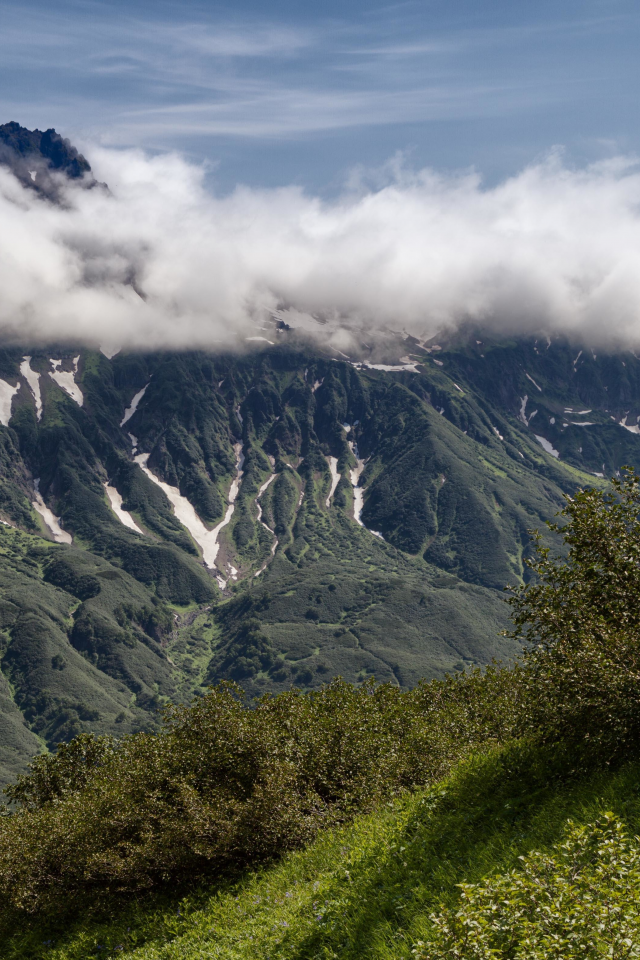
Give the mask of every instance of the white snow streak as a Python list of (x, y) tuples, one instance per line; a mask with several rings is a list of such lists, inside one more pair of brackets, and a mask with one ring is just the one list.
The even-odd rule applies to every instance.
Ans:
[(61, 359), (56, 360), (52, 359), (50, 361), (54, 369), (50, 376), (79, 406), (83, 406), (83, 396), (81, 391), (75, 380), (78, 370), (78, 366), (80, 355), (73, 358), (74, 367), (73, 371), (62, 371), (58, 369), (62, 363)]
[(534, 435), (538, 442), (540, 443), (544, 450), (556, 458), (560, 456), (558, 451), (554, 449), (550, 442), (543, 437), (538, 435)]
[(34, 479), (34, 485), (35, 497), (32, 502), (32, 506), (41, 516), (56, 542), (70, 544), (72, 543), (72, 538), (70, 534), (62, 529), (59, 520), (45, 503), (39, 490), (40, 479)]
[(153, 474), (147, 465), (149, 453), (138, 454), (134, 459), (149, 478), (161, 488), (173, 506), (176, 518), (184, 525), (201, 549), (205, 565), (211, 569), (215, 567), (215, 563), (219, 549), (218, 537), (220, 532), (230, 521), (234, 510), (234, 506), (243, 473), (244, 455), (242, 451), (242, 445), (239, 443), (234, 446), (237, 460), (237, 475), (232, 481), (228, 497), (228, 505), (224, 518), (213, 528), (209, 530), (199, 517), (189, 500), (180, 493), (179, 489), (162, 481)]
[(135, 394), (131, 402), (131, 404), (126, 410), (123, 418), (119, 425), (122, 427), (130, 420), (135, 413), (141, 400), (150, 384), (148, 384)]
[(338, 460), (334, 457), (327, 457), (328, 460), (332, 478), (331, 488), (330, 489), (329, 494), (326, 499), (326, 505), (328, 509), (330, 507), (330, 503), (341, 477), (341, 476), (337, 469)]
[[(262, 518), (262, 508), (259, 502), (260, 498), (278, 474), (270, 474), (268, 479), (261, 485), (256, 500), (256, 504), (258, 512), (257, 519), (262, 525), (274, 538), (270, 552), (270, 558), (274, 556), (279, 542), (273, 530), (266, 524)], [(267, 560), (254, 575), (254, 578), (259, 576), (266, 568), (269, 561)]]
[(144, 535), (143, 532), (137, 525), (130, 513), (123, 509), (123, 500), (116, 488), (105, 482), (104, 485), (109, 501), (111, 507), (114, 513), (123, 525), (136, 532)]
[(19, 388), (19, 384), (15, 386), (11, 386), (8, 382), (0, 379), (0, 421), (3, 425), (8, 426), (11, 416), (12, 401)]
[(637, 419), (635, 424), (627, 424), (628, 414), (620, 421), (620, 425), (629, 431), (636, 434), (640, 434), (640, 427), (638, 426)]
[(42, 416), (42, 400), (40, 386), (40, 375), (36, 372), (32, 370), (30, 364), (31, 356), (24, 356), (23, 361), (20, 365), (20, 372), (27, 382), (34, 397), (36, 406), (37, 420), (40, 420)]

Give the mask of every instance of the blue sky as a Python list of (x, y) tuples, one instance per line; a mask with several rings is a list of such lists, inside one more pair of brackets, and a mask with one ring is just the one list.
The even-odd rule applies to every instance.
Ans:
[(221, 191), (241, 182), (263, 187), (294, 183), (325, 195), (338, 190), (354, 167), (379, 168), (400, 151), (411, 166), (453, 171), (475, 166), (490, 184), (522, 168), (559, 144), (565, 147), (570, 163), (578, 164), (619, 153), (640, 154), (638, 103), (640, 10), (637, 0), (536, 1), (508, 0), (442, 0), (381, 4), (353, 0), (349, 3), (254, 2), (239, 0), (232, 5), (196, 2), (70, 2), (66, 0), (14, 4), (3, 1), (0, 12), (3, 55), (0, 64), (1, 118), (43, 128), (52, 126), (72, 138), (159, 151), (178, 148), (193, 160), (210, 163), (210, 182)]

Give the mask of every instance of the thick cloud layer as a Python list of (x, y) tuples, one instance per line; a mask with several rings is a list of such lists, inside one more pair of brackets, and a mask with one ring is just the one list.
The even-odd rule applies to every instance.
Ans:
[(326, 202), (292, 187), (268, 192), (239, 187), (232, 195), (219, 199), (206, 191), (201, 170), (172, 155), (149, 158), (138, 152), (87, 150), (97, 180), (108, 182), (110, 191), (65, 186), (66, 203), (55, 206), (19, 184), (8, 171), (0, 168), (0, 325), (6, 336), (28, 339), (86, 341), (116, 347), (228, 347), (256, 334), (256, 325), (274, 309), (285, 310), (293, 323), (345, 347), (349, 330), (403, 329), (421, 338), (470, 321), (497, 331), (567, 333), (577, 339), (640, 345), (640, 174), (636, 165), (619, 159), (577, 171), (565, 168), (557, 155), (488, 190), (474, 175), (447, 179), (427, 170), (414, 175), (397, 170), (391, 182), (371, 190), (355, 184), (338, 201)]

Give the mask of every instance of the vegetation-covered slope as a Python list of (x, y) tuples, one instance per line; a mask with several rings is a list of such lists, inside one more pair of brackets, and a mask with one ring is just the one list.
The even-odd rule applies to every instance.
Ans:
[[(136, 960), (200, 960), (211, 956), (226, 960), (323, 960), (328, 957), (349, 960), (407, 960), (455, 955), (470, 960), (492, 956), (438, 936), (432, 917), (449, 923), (460, 907), (460, 884), (482, 884), (489, 875), (490, 890), (515, 898), (521, 891), (528, 864), (520, 859), (541, 854), (556, 861), (545, 877), (548, 897), (539, 886), (529, 905), (545, 904), (554, 916), (549, 930), (557, 937), (555, 956), (563, 958), (606, 957), (609, 939), (623, 940), (630, 933), (638, 947), (638, 841), (619, 839), (618, 823), (629, 838), (640, 832), (639, 769), (637, 764), (567, 782), (552, 778), (544, 756), (527, 756), (528, 768), (508, 753), (501, 752), (465, 766), (435, 788), (391, 803), (346, 827), (328, 832), (307, 849), (286, 856), (281, 863), (245, 877), (172, 899), (132, 906), (112, 921), (75, 923), (74, 927), (22, 932), (4, 947), (7, 960), (46, 958), (50, 960), (95, 960), (104, 956)], [(595, 870), (613, 860), (623, 880), (621, 887), (604, 871), (595, 876), (580, 860), (580, 848), (566, 851), (578, 828), (583, 830), (592, 855), (604, 838), (602, 864), (592, 863)], [(520, 952), (498, 953), (497, 957), (550, 957), (548, 942), (538, 954), (531, 942), (520, 944)], [(593, 923), (595, 912), (614, 908), (598, 935)], [(506, 924), (505, 934), (516, 950), (522, 926)], [(573, 869), (572, 898), (562, 888), (568, 867)], [(553, 902), (558, 886), (566, 898)], [(495, 913), (481, 933), (488, 936)]]
[(553, 557), (540, 545), (532, 566), (538, 579), (513, 591), (514, 635), (532, 640), (518, 665), (472, 672), (402, 692), (392, 685), (352, 687), (337, 681), (315, 694), (288, 693), (247, 706), (223, 685), (189, 708), (174, 711), (158, 736), (139, 734), (121, 741), (80, 737), (51, 757), (41, 757), (7, 794), (16, 806), (0, 823), (0, 923), (7, 957), (88, 958), (107, 955), (137, 958), (253, 957), (258, 958), (397, 957), (523, 960), (529, 958), (635, 957), (640, 949), (640, 871), (638, 734), (640, 730), (638, 612), (640, 477), (628, 475), (609, 492), (580, 491), (565, 503), (562, 532), (567, 557)]
[[(4, 520), (36, 538), (25, 550), (49, 549), (50, 530), (33, 506), (38, 489), (89, 570), (106, 563), (114, 577), (99, 580), (120, 625), (112, 630), (92, 610), (61, 582), (56, 585), (66, 612), (57, 627), (56, 655), (91, 673), (103, 692), (94, 699), (66, 686), (72, 672), (42, 666), (37, 670), (22, 663), (37, 648), (20, 644), (13, 623), (4, 628), (12, 650), (2, 662), (3, 675), (16, 692), (2, 695), (16, 722), (22, 712), (23, 724), (5, 780), (28, 759), (36, 742), (48, 747), (81, 731), (107, 732), (114, 716), (153, 727), (158, 705), (170, 698), (187, 699), (220, 678), (235, 679), (251, 694), (287, 689), (292, 683), (312, 690), (337, 673), (356, 683), (372, 676), (402, 685), (516, 653), (517, 645), (497, 636), (505, 621), (499, 591), (524, 575), (529, 530), (556, 513), (565, 493), (589, 476), (640, 462), (640, 437), (632, 431), (638, 361), (633, 357), (597, 357), (561, 342), (477, 343), (477, 336), (434, 346), (391, 337), (365, 362), (334, 359), (297, 341), (295, 331), (279, 330), (277, 345), (239, 355), (165, 354), (114, 356), (59, 345), (35, 350), (5, 349), (0, 356), (0, 376), (13, 395), (0, 433), (0, 507)], [(219, 532), (215, 568), (204, 565), (201, 547), (166, 496), (171, 489), (194, 509), (204, 534), (231, 516)], [(47, 608), (51, 586), (41, 575), (30, 580), (32, 599)], [(131, 590), (141, 606), (156, 611), (146, 627), (132, 611)], [(106, 483), (132, 521), (126, 527), (106, 494)], [(118, 711), (105, 707), (115, 683), (122, 688)], [(587, 427), (571, 425), (588, 415), (565, 413), (565, 408), (589, 410)], [(122, 637), (145, 635), (138, 653)], [(238, 489), (232, 512), (227, 505), (233, 483)], [(562, 455), (550, 456), (536, 436)], [(4, 553), (7, 576), (13, 560)]]

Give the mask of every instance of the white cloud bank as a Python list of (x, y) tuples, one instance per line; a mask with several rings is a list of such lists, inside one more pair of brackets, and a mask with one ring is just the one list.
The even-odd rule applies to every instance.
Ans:
[(0, 330), (19, 341), (60, 339), (135, 348), (232, 346), (255, 332), (255, 321), (282, 307), (304, 327), (310, 316), (331, 321), (316, 332), (329, 337), (336, 328), (371, 330), (388, 327), (424, 337), (469, 321), (503, 332), (559, 332), (597, 343), (640, 345), (640, 172), (636, 164), (620, 159), (573, 171), (557, 155), (488, 190), (475, 175), (447, 178), (426, 170), (412, 175), (397, 169), (392, 182), (372, 190), (352, 186), (344, 196), (331, 202), (312, 197), (294, 187), (264, 191), (240, 187), (225, 198), (213, 197), (203, 186), (203, 172), (173, 154), (150, 158), (137, 151), (87, 150), (97, 178), (109, 184), (110, 193), (67, 186), (67, 205), (55, 206), (21, 187), (8, 171), (0, 168)]

